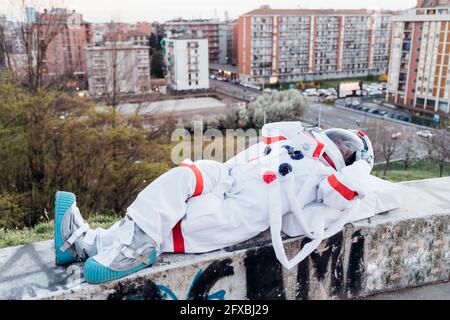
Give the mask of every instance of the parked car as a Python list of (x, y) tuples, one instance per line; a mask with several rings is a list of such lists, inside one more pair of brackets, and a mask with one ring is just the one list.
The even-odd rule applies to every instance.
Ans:
[(370, 91), (369, 92), (369, 96), (378, 96), (383, 94), (383, 92), (378, 90), (372, 90)]
[(401, 132), (398, 132), (394, 134), (393, 133), (392, 138), (393, 140), (397, 140), (401, 138), (402, 134)]
[(395, 114), (390, 114), (389, 117), (396, 120), (399, 120), (399, 117), (401, 117), (401, 115)]
[(316, 89), (306, 89), (305, 92), (306, 95), (309, 96), (317, 96), (318, 93)]
[(273, 90), (270, 88), (265, 88), (264, 91), (264, 93), (271, 94)]
[(211, 80), (215, 80), (218, 78), (214, 75), (211, 75), (210, 78)]
[(417, 131), (417, 136), (420, 137), (424, 138), (429, 139), (433, 137), (433, 133), (432, 135), (431, 131), (427, 130)]
[(404, 115), (400, 115), (402, 116), (399, 116), (399, 120), (407, 122), (411, 122), (412, 118), (411, 120), (411, 116)]
[(332, 88), (329, 88), (328, 91), (331, 95), (336, 95), (337, 97), (337, 93), (336, 89)]

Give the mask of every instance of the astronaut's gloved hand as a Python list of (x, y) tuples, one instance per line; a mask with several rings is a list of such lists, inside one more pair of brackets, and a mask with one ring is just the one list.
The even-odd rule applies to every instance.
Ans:
[(360, 153), (360, 160), (364, 160), (365, 161), (370, 165), (373, 167), (374, 165), (374, 158), (368, 151), (364, 150)]

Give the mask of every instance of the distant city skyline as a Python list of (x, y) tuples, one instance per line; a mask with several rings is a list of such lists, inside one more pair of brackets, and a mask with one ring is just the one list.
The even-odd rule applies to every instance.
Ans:
[[(137, 0), (60, 0), (65, 6), (83, 14), (85, 20), (92, 22), (107, 22), (111, 20), (125, 22), (148, 21), (155, 21), (162, 22), (176, 18), (195, 19), (219, 18), (223, 20), (227, 11), (229, 18), (236, 18), (240, 15), (264, 5), (269, 5), (273, 8), (293, 9), (297, 8), (314, 9), (321, 8), (350, 9), (358, 9), (363, 8), (401, 10), (416, 6), (416, 0), (344, 0), (321, 0), (320, 2), (313, 0), (235, 0), (169, 0), (159, 1)], [(15, 11), (11, 9), (11, 0), (0, 0), (0, 13), (11, 15)], [(56, 1), (48, 0), (49, 4)], [(36, 1), (41, 3), (44, 1)]]

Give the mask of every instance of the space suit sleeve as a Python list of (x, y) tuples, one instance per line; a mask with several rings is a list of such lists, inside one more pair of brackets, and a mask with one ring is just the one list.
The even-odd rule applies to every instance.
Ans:
[(351, 205), (353, 200), (359, 198), (364, 198), (368, 188), (367, 183), (371, 170), (371, 166), (365, 161), (356, 161), (353, 165), (346, 167), (341, 171), (329, 176), (320, 183), (317, 194), (318, 201), (322, 201), (326, 206), (343, 211), (347, 209)]

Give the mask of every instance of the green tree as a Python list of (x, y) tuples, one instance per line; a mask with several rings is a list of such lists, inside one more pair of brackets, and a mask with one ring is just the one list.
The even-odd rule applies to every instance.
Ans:
[(378, 81), (383, 82), (387, 82), (388, 80), (388, 75), (386, 74), (382, 74), (384, 75), (381, 75), (378, 77)]
[(293, 90), (283, 91), (281, 92), (274, 90), (271, 95), (265, 95), (260, 97), (255, 101), (249, 104), (248, 108), (245, 110), (241, 110), (238, 115), (240, 122), (245, 123), (247, 128), (262, 128), (265, 123), (284, 121), (300, 121), (306, 108), (308, 107), (308, 103), (304, 96), (299, 91)]
[[(121, 214), (141, 190), (155, 178), (171, 167), (169, 142), (164, 138), (171, 129), (171, 123), (159, 118), (145, 119), (137, 115), (125, 116), (109, 108), (98, 110), (95, 105), (60, 93), (39, 91), (33, 95), (10, 84), (0, 84), (0, 217), (0, 227), (33, 226), (42, 217), (52, 212), (55, 191), (64, 190), (75, 192), (80, 200), (80, 206), (86, 216), (90, 213)], [(149, 132), (148, 125), (155, 129)]]
[(160, 50), (161, 48), (160, 42), (157, 36), (153, 33), (151, 33), (150, 37), (149, 44), (152, 49)]
[(306, 86), (303, 81), (299, 81), (295, 86), (295, 89), (304, 91), (306, 88)]
[(165, 74), (164, 73), (164, 65), (165, 67), (164, 58), (164, 54), (159, 51), (155, 51), (152, 56), (151, 61), (151, 75), (157, 78), (163, 78)]

